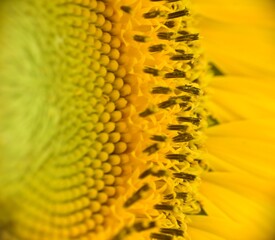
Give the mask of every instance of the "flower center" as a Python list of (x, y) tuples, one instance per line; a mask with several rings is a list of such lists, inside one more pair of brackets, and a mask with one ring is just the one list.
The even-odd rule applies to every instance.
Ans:
[(198, 192), (201, 172), (208, 168), (203, 158), (203, 130), (206, 125), (206, 115), (204, 89), (207, 82), (207, 71), (208, 67), (201, 51), (199, 36), (195, 29), (191, 10), (185, 1), (151, 1), (150, 8), (144, 1), (135, 1), (130, 5), (123, 5), (123, 1), (118, 1), (123, 12), (117, 20), (118, 29), (124, 29), (119, 35), (125, 45), (123, 49), (129, 58), (133, 56), (136, 60), (127, 61), (126, 67), (132, 88), (138, 88), (137, 95), (132, 94), (130, 103), (134, 106), (136, 111), (128, 117), (135, 123), (139, 123), (135, 127), (141, 136), (140, 151), (137, 147), (134, 151), (138, 159), (131, 157), (131, 163), (139, 162), (136, 178), (129, 176), (134, 183), (135, 190), (130, 194), (131, 190), (126, 193), (127, 197), (124, 206), (129, 212), (138, 214), (132, 224), (126, 224), (119, 232), (114, 239), (123, 239), (126, 235), (144, 232), (144, 239), (171, 239), (175, 236), (185, 236), (186, 226), (188, 222), (188, 215), (205, 214)]
[[(1, 111), (1, 125), (5, 128), (1, 133), (1, 185), (5, 185), (1, 191), (1, 200), (10, 214), (10, 219), (2, 224), (9, 224), (1, 239), (82, 239), (91, 239), (95, 238), (120, 240), (126, 238), (171, 239), (175, 236), (185, 236), (188, 214), (205, 214), (198, 192), (201, 172), (207, 167), (203, 157), (203, 130), (206, 125), (206, 116), (204, 88), (207, 82), (207, 65), (200, 46), (199, 35), (195, 29), (191, 10), (187, 1), (119, 0), (111, 1), (81, 0), (26, 1), (13, 0), (0, 4), (2, 32), (0, 36), (3, 53), (0, 58), (1, 100), (5, 103)], [(14, 146), (20, 146), (18, 151), (14, 151)]]

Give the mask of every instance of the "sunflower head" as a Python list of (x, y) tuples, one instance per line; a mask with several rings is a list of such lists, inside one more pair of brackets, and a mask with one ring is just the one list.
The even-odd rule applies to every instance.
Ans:
[[(230, 89), (232, 85), (243, 86), (237, 82), (241, 81), (257, 88), (251, 80), (228, 76), (232, 73), (237, 74), (222, 58), (217, 64), (217, 50), (226, 51), (217, 44), (216, 51), (211, 51), (211, 40), (215, 39), (204, 25), (213, 26), (206, 21), (199, 25), (200, 12), (204, 5), (200, 1), (176, 0), (106, 0), (30, 0), (26, 1), (12, 0), (0, 3), (0, 196), (0, 238), (4, 240), (88, 240), (97, 238), (101, 240), (154, 239), (158, 240), (221, 239), (260, 239), (262, 230), (270, 231), (267, 223), (269, 219), (271, 183), (274, 175), (266, 170), (267, 163), (258, 168), (255, 154), (250, 156), (252, 164), (243, 161), (250, 154), (238, 147), (247, 145), (264, 149), (270, 145), (244, 140), (239, 132), (249, 137), (249, 130), (245, 131), (240, 123), (229, 123), (254, 114), (247, 113), (245, 99), (236, 94), (236, 101), (243, 98), (244, 104), (230, 112), (228, 101), (234, 98), (222, 88)], [(270, 116), (273, 112), (273, 106), (267, 105)], [(235, 136), (225, 140), (219, 137), (229, 135)], [(260, 226), (251, 233), (249, 228)], [(275, 140), (267, 134), (264, 139)], [(213, 6), (214, 0), (204, 7)], [(230, 25), (229, 29), (238, 29)]]

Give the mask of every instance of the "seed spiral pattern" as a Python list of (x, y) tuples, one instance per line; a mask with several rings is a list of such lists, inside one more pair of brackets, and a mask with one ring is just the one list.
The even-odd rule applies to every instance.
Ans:
[[(63, 240), (111, 239), (115, 240), (130, 239), (185, 239), (189, 215), (206, 214), (198, 192), (201, 173), (208, 169), (203, 157), (203, 130), (206, 125), (205, 87), (207, 83), (207, 64), (202, 53), (198, 34), (194, 26), (188, 1), (166, 0), (99, 1), (95, 0), (32, 0), (24, 1), (14, 0), (14, 5), (6, 3), (2, 10), (10, 29), (10, 40), (0, 44), (7, 47), (0, 62), (4, 62), (12, 49), (28, 61), (20, 63), (12, 55), (10, 61), (17, 61), (13, 69), (7, 69), (6, 75), (17, 75), (19, 84), (15, 88), (18, 93), (16, 98), (6, 96), (7, 109), (15, 105), (23, 109), (22, 104), (28, 103), (29, 107), (26, 111), (3, 111), (7, 117), (25, 120), (19, 127), (35, 134), (28, 136), (18, 134), (16, 129), (9, 133), (14, 144), (22, 145), (22, 152), (11, 156), (11, 144), (7, 143), (3, 156), (14, 163), (3, 167), (18, 175), (1, 177), (16, 191), (1, 190), (5, 199), (0, 198), (0, 202), (9, 202), (7, 208), (11, 214), (10, 219), (0, 224), (6, 229), (0, 233), (3, 240)], [(6, 89), (14, 89), (14, 81), (5, 83)], [(12, 129), (15, 123), (7, 122), (8, 128)], [(34, 116), (26, 119), (30, 111)]]
[[(43, 134), (37, 149), (38, 154), (33, 156), (26, 152), (19, 160), (27, 159), (30, 165), (34, 162), (40, 161), (39, 169), (30, 174), (27, 169), (31, 166), (22, 166), (22, 182), (11, 181), (17, 188), (16, 197), (12, 196), (12, 206), (14, 210), (6, 231), (2, 233), (1, 239), (89, 239), (90, 233), (103, 231), (103, 225), (110, 210), (110, 206), (119, 192), (123, 170), (123, 164), (128, 161), (127, 151), (129, 139), (126, 133), (127, 125), (123, 119), (128, 102), (127, 97), (131, 92), (131, 87), (124, 79), (126, 71), (123, 65), (123, 56), (121, 52), (121, 42), (113, 33), (112, 17), (114, 12), (113, 8), (102, 1), (88, 0), (56, 0), (52, 1), (24, 1), (13, 6), (7, 5), (6, 13), (16, 17), (16, 21), (8, 18), (11, 28), (14, 27), (14, 36), (25, 36), (18, 48), (22, 47), (33, 56), (31, 60), (32, 67), (30, 72), (23, 69), (22, 85), (27, 84), (25, 78), (31, 79), (32, 89), (28, 86), (17, 101), (19, 105), (22, 98), (33, 98), (33, 101), (41, 101), (41, 109), (33, 109), (40, 122), (34, 127), (36, 135)], [(49, 120), (55, 131), (45, 132), (43, 128)], [(21, 17), (25, 20), (25, 29), (18, 26)], [(17, 163), (11, 170), (19, 171), (21, 166)], [(34, 70), (44, 75), (34, 75)], [(29, 43), (28, 38), (36, 41)], [(39, 90), (44, 86), (45, 92)], [(23, 68), (29, 67), (23, 63)]]

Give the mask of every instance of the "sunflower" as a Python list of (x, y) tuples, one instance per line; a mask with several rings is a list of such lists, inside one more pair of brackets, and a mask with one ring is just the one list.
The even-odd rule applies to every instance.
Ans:
[(275, 113), (273, 88), (274, 84), (274, 23), (270, 1), (245, 0), (241, 1), (201, 0), (25, 0), (6, 0), (0, 2), (0, 96), (1, 100), (0, 121), (0, 238), (4, 240), (108, 240), (147, 239), (166, 240), (179, 239), (186, 240), (203, 239), (223, 240), (272, 240), (274, 215), (274, 187), (275, 179), (273, 146), (275, 129), (273, 122)]

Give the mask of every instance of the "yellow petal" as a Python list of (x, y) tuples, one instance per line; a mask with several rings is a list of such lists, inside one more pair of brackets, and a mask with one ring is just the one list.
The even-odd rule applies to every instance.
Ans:
[(243, 172), (232, 172), (228, 171), (228, 172), (213, 171), (203, 174), (203, 180), (209, 182), (213, 183), (219, 186), (221, 186), (241, 195), (263, 205), (266, 205), (266, 207), (271, 206), (272, 201), (271, 197), (274, 192), (274, 183), (272, 187), (269, 181), (259, 178), (247, 173)]
[[(228, 217), (231, 221), (235, 222), (240, 226), (240, 230), (237, 232), (235, 237), (227, 238), (225, 239), (269, 239), (272, 230), (271, 221), (273, 218), (273, 212), (269, 211), (272, 210), (267, 206), (256, 202), (252, 199), (250, 199), (244, 196), (221, 186), (204, 181), (201, 187), (201, 193), (205, 196), (223, 211)], [(216, 221), (217, 227), (222, 227), (218, 224), (222, 222)], [(204, 210), (207, 212), (207, 209)]]
[(274, 128), (273, 119), (267, 119), (269, 120), (242, 121), (229, 123), (215, 126), (207, 130), (208, 139), (206, 145), (208, 152), (213, 155), (218, 157), (226, 162), (264, 179), (275, 179), (275, 174), (274, 169), (275, 165), (274, 158)]
[(274, 42), (275, 38), (274, 31), (274, 27), (270, 28), (256, 27), (252, 24), (244, 24), (221, 22), (210, 19), (202, 18), (200, 22), (201, 36), (203, 37), (205, 50), (211, 62), (214, 62), (221, 71), (226, 74), (237, 74), (243, 76), (257, 76), (261, 77), (265, 74), (275, 74), (274, 65), (275, 59), (274, 55), (275, 51)]
[(210, 102), (209, 107), (210, 111), (214, 113), (217, 119), (223, 122), (226, 122), (234, 120), (247, 119), (251, 119), (269, 117), (275, 116), (275, 103), (274, 105), (275, 97), (273, 91), (275, 85), (275, 81), (267, 78), (264, 79), (260, 78), (250, 78), (230, 76), (224, 76), (220, 77), (215, 77), (211, 83), (209, 90), (210, 98)]
[[(189, 231), (192, 227), (200, 230), (203, 231), (210, 233), (214, 235), (219, 236), (220, 239), (224, 239), (228, 240), (230, 239), (235, 240), (239, 239), (240, 240), (244, 238), (240, 238), (239, 234), (241, 231), (241, 227), (239, 223), (235, 222), (230, 219), (214, 217), (210, 216), (192, 216)], [(208, 235), (201, 235), (205, 238), (196, 238), (199, 239), (209, 239), (205, 237)], [(191, 231), (192, 236), (193, 234), (192, 229)], [(194, 235), (193, 238), (195, 240)]]
[(190, 237), (190, 239), (199, 239), (204, 240), (202, 239), (213, 240), (225, 240), (227, 239), (218, 236), (214, 234), (209, 232), (207, 228), (207, 230), (203, 230), (199, 229), (196, 225), (195, 227), (190, 227), (188, 230), (188, 234)]
[(245, 24), (256, 27), (274, 27), (274, 16), (273, 9), (272, 0), (241, 0), (243, 1), (235, 0), (210, 0), (206, 1), (202, 0), (194, 0), (194, 7), (199, 15), (204, 17), (209, 19), (226, 23), (229, 23), (241, 25), (245, 25)]

